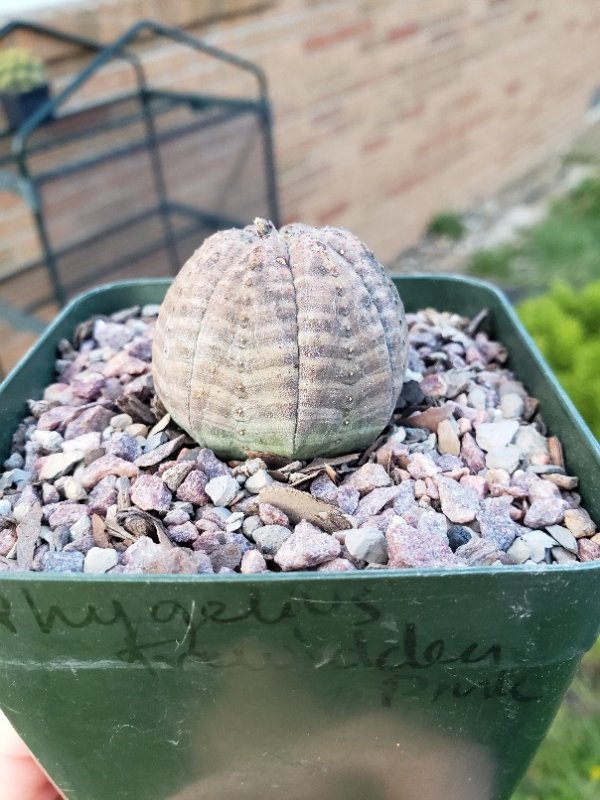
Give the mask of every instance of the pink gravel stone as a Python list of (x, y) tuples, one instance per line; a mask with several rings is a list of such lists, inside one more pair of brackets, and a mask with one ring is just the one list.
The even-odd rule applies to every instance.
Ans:
[(199, 537), (198, 531), (192, 522), (186, 521), (181, 524), (171, 525), (168, 530), (168, 535), (170, 539), (178, 544), (189, 544), (195, 542)]
[(111, 411), (99, 405), (86, 409), (67, 425), (65, 432), (65, 439), (72, 439), (83, 434), (95, 431), (102, 431), (108, 426), (113, 415)]
[(254, 574), (267, 571), (267, 565), (265, 559), (259, 551), (255, 549), (252, 549), (245, 552), (242, 557), (240, 569), (242, 574)]
[(559, 498), (545, 498), (543, 499), (535, 499), (531, 504), (524, 518), (524, 523), (527, 527), (535, 529), (545, 527), (548, 525), (559, 524), (563, 521), (565, 511), (567, 507), (564, 501)]
[(409, 458), (407, 469), (412, 478), (423, 480), (428, 477), (432, 477), (441, 471), (430, 456), (423, 453), (414, 453)]
[(355, 571), (356, 568), (352, 562), (345, 558), (339, 557), (323, 563), (319, 565), (316, 569), (317, 572), (342, 572)]
[(153, 475), (140, 475), (131, 486), (131, 502), (143, 510), (148, 511), (152, 510), (160, 512), (164, 512), (168, 511), (171, 501), (171, 494), (160, 478)]
[(387, 505), (395, 501), (403, 491), (399, 485), (384, 487), (373, 490), (362, 498), (355, 513), (356, 518), (358, 519), (359, 523), (363, 523), (367, 518), (373, 516), (383, 509)]
[(118, 494), (116, 486), (117, 478), (113, 475), (109, 475), (99, 481), (97, 485), (91, 490), (89, 498), (89, 507), (92, 512), (105, 516), (109, 507), (117, 502), (117, 496)]
[(231, 476), (233, 471), (224, 463), (218, 459), (216, 455), (209, 448), (202, 448), (199, 452), (196, 458), (196, 462), (198, 467), (210, 480), (216, 477), (223, 476)]
[(37, 429), (48, 431), (63, 429), (65, 425), (71, 422), (79, 412), (77, 407), (65, 406), (56, 406), (43, 413), (39, 418), (37, 422)]
[(587, 539), (583, 538), (578, 540), (578, 554), (581, 561), (584, 562), (596, 560), (600, 559), (600, 545)]
[(142, 455), (135, 459), (135, 464), (139, 467), (147, 468), (155, 465), (169, 458), (175, 451), (181, 447), (185, 439), (185, 435), (183, 434), (172, 439), (157, 447), (149, 452)]
[(103, 478), (109, 475), (132, 477), (136, 477), (140, 470), (132, 463), (111, 454), (107, 454), (91, 462), (84, 470), (81, 476), (81, 483), (86, 490), (90, 489), (98, 483)]
[(49, 526), (53, 529), (64, 526), (69, 528), (83, 516), (89, 516), (90, 510), (88, 506), (81, 504), (66, 502), (61, 502), (56, 504), (54, 509), (48, 518)]
[(107, 377), (119, 377), (125, 374), (134, 376), (142, 374), (148, 370), (149, 366), (146, 362), (142, 360), (130, 355), (125, 351), (121, 351), (108, 360), (104, 369), (104, 375)]
[(208, 482), (208, 478), (205, 473), (199, 470), (192, 470), (178, 488), (176, 492), (177, 499), (182, 501), (191, 502), (196, 505), (203, 506), (209, 502), (208, 496), (204, 490)]
[(358, 491), (361, 496), (377, 488), (390, 486), (392, 479), (381, 464), (371, 463), (366, 463), (357, 470), (349, 475), (343, 482), (343, 485), (348, 485), (353, 487)]
[(278, 508), (268, 503), (259, 503), (259, 516), (264, 525), (280, 525), (285, 527), (289, 527), (289, 519), (285, 513)]
[(429, 531), (418, 531), (398, 516), (392, 521), (386, 533), (389, 560), (387, 565), (394, 568), (413, 567), (446, 567), (455, 564), (456, 560), (447, 540), (438, 533)]
[(462, 438), (460, 454), (464, 461), (472, 472), (476, 473), (485, 468), (486, 464), (484, 452), (477, 444), (473, 436), (469, 433), (465, 433)]
[(462, 524), (473, 520), (480, 505), (479, 497), (475, 491), (461, 485), (455, 481), (441, 476), (436, 476), (435, 481), (439, 492), (442, 511), (451, 522)]
[(300, 569), (305, 569), (316, 566), (339, 556), (342, 548), (338, 540), (308, 522), (302, 521), (295, 528), (293, 532), (277, 551), (274, 557), (275, 562), (285, 571)]
[(90, 401), (98, 398), (104, 386), (105, 382), (104, 376), (99, 372), (92, 370), (85, 370), (77, 375), (72, 381), (71, 384), (75, 395), (87, 401)]

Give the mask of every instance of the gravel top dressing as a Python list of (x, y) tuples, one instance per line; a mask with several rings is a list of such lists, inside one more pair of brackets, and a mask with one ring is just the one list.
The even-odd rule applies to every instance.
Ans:
[(0, 475), (0, 571), (115, 573), (253, 573), (303, 570), (336, 571), (414, 567), (464, 568), (489, 565), (548, 566), (600, 559), (600, 535), (580, 502), (577, 477), (565, 473), (560, 440), (547, 434), (535, 400), (504, 366), (508, 352), (480, 330), (486, 315), (484, 311), (472, 320), (427, 309), (407, 316), (410, 347), (405, 383), (391, 424), (366, 451), (302, 462), (257, 452), (244, 461), (222, 462), (211, 450), (199, 447), (175, 425), (154, 394), (151, 372), (152, 341), (158, 306), (143, 306), (88, 320), (76, 329), (73, 343), (61, 341), (55, 383), (45, 388), (43, 400), (29, 402), (30, 414), (16, 430), (12, 453)]

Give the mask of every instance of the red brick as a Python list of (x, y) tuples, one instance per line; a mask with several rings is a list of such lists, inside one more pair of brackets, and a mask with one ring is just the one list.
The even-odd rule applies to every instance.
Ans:
[(416, 22), (412, 22), (391, 28), (386, 34), (385, 39), (387, 42), (391, 42), (409, 38), (417, 34), (420, 30), (420, 25)]
[(318, 225), (328, 225), (337, 220), (341, 214), (348, 210), (351, 204), (349, 200), (343, 200), (321, 212), (318, 216)]
[(505, 93), (508, 95), (514, 95), (520, 91), (523, 85), (521, 81), (516, 78), (505, 85)]
[(368, 140), (361, 145), (361, 152), (370, 152), (374, 151), (378, 149), (390, 141), (390, 136), (379, 136)]
[(328, 33), (314, 35), (308, 38), (304, 44), (306, 50), (313, 50), (331, 46), (363, 34), (373, 29), (373, 22), (366, 21), (358, 21), (353, 24), (342, 27)]

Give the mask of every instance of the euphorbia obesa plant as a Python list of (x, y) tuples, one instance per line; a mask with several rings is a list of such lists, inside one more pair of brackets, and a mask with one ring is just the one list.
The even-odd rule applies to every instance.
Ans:
[(349, 231), (328, 227), (320, 229), (294, 223), (277, 230), (270, 222), (258, 218), (251, 226), (220, 232), (207, 239), (183, 267), (167, 293), (158, 318), (153, 351), (153, 370), (157, 394), (175, 421), (199, 443), (212, 449), (222, 457), (238, 458), (253, 450), (302, 459), (345, 453), (368, 446), (390, 421), (401, 388), (407, 358), (407, 333), (404, 311), (398, 292), (371, 251)]

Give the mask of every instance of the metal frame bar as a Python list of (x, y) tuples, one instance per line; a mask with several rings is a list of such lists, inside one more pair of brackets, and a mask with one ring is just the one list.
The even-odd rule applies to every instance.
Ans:
[[(65, 249), (54, 251), (48, 235), (38, 188), (43, 182), (54, 177), (53, 171), (31, 176), (27, 162), (29, 155), (36, 152), (35, 146), (29, 147), (31, 136), (71, 96), (99, 70), (114, 59), (123, 59), (129, 62), (135, 72), (137, 91), (129, 97), (140, 101), (140, 120), (144, 123), (146, 134), (142, 139), (122, 149), (125, 154), (132, 146), (148, 148), (158, 203), (154, 210), (160, 212), (164, 234), (163, 245), (167, 248), (172, 273), (176, 272), (180, 264), (177, 249), (177, 239), (172, 224), (171, 213), (184, 208), (194, 218), (218, 225), (230, 222), (219, 216), (169, 203), (159, 143), (189, 130), (217, 123), (222, 119), (202, 120), (181, 126), (178, 130), (159, 134), (155, 126), (156, 99), (173, 100), (173, 106), (183, 102), (198, 110), (214, 105), (223, 107), (223, 121), (238, 113), (257, 112), (262, 135), (269, 213), (273, 222), (279, 226), (279, 214), (271, 124), (272, 120), (265, 73), (260, 67), (242, 58), (225, 52), (194, 37), (181, 30), (152, 21), (140, 21), (110, 44), (104, 45), (33, 23), (17, 20), (0, 29), (0, 40), (16, 30), (23, 29), (93, 51), (96, 55), (63, 90), (45, 103), (20, 126), (12, 142), (13, 157), (18, 167), (21, 183), (31, 187), (28, 197), (42, 246), (56, 301), (62, 306), (66, 300), (68, 292), (60, 277), (57, 260), (64, 252), (82, 245), (77, 242)], [(257, 97), (253, 100), (242, 98), (222, 98), (212, 95), (196, 95), (152, 88), (148, 85), (142, 63), (128, 48), (141, 35), (148, 33), (169, 39), (249, 73), (256, 79)], [(107, 123), (106, 129), (116, 128), (128, 122), (119, 119)], [(85, 168), (88, 163), (78, 162), (73, 169)], [(113, 148), (109, 157), (122, 154)], [(56, 145), (44, 143), (39, 150)]]

